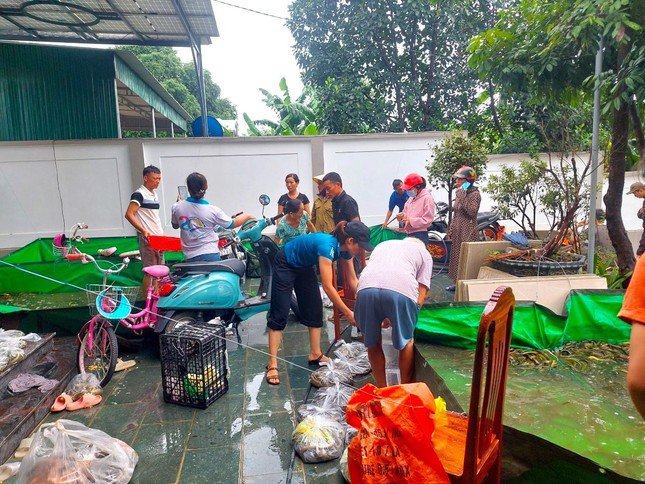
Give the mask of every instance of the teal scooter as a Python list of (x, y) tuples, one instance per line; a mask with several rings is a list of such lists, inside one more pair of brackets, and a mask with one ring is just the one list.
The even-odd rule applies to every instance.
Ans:
[[(175, 264), (173, 268), (173, 279), (175, 286), (167, 296), (160, 298), (157, 307), (161, 315), (155, 332), (169, 332), (181, 325), (198, 321), (208, 321), (219, 317), (223, 323), (237, 331), (239, 323), (258, 313), (269, 311), (272, 278), (273, 274), (272, 263), (279, 249), (273, 239), (261, 233), (265, 228), (274, 224), (282, 215), (270, 218), (264, 217), (264, 209), (270, 202), (270, 198), (264, 194), (259, 197), (259, 202), (263, 206), (261, 218), (250, 220), (243, 224), (229, 243), (240, 247), (233, 252), (241, 257), (214, 262), (195, 262)], [(260, 283), (256, 296), (251, 296), (243, 293), (242, 286), (245, 276), (246, 268), (241, 244), (248, 240), (259, 261), (260, 269)]]

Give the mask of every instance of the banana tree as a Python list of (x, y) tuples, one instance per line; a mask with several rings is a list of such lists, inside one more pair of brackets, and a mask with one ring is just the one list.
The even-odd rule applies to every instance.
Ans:
[(243, 116), (249, 130), (249, 134), (253, 136), (274, 135), (300, 135), (313, 136), (320, 133), (315, 121), (315, 101), (308, 90), (303, 90), (302, 94), (294, 101), (291, 97), (285, 78), (281, 78), (279, 85), (282, 95), (273, 94), (264, 89), (259, 89), (264, 96), (263, 102), (275, 112), (280, 119), (276, 122), (265, 120), (259, 120), (253, 121), (245, 112)]

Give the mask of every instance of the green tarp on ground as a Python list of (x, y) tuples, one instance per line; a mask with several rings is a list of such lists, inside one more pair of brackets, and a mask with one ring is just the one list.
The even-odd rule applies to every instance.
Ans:
[(381, 225), (378, 225), (370, 227), (370, 243), (375, 247), (380, 243), (389, 240), (397, 240), (404, 239), (405, 235), (394, 231), (389, 229), (384, 229)]
[[(569, 341), (597, 340), (613, 343), (629, 342), (630, 326), (617, 318), (624, 295), (623, 291), (588, 290), (586, 291), (572, 291), (567, 304), (567, 317), (561, 317), (544, 307), (532, 302), (518, 302), (515, 311), (511, 344), (515, 347), (524, 348), (544, 349), (558, 347)], [(419, 315), (415, 338), (420, 341), (466, 349), (475, 348), (479, 321), (485, 305), (478, 303), (439, 303), (424, 306)]]
[[(76, 292), (78, 287), (84, 289), (87, 284), (97, 284), (102, 282), (102, 275), (92, 263), (83, 264), (79, 261), (68, 261), (53, 254), (51, 238), (39, 239), (0, 259), (0, 294)], [(110, 263), (117, 264), (122, 260), (118, 257), (104, 258), (98, 257), (98, 250), (115, 246), (118, 254), (139, 249), (136, 237), (112, 237), (110, 238), (96, 238), (77, 246), (81, 251), (103, 260), (102, 267), (108, 268)], [(142, 280), (142, 263), (137, 260), (132, 260), (129, 266), (116, 277), (111, 277), (109, 281), (125, 286), (139, 286)], [(165, 253), (165, 260), (170, 262), (182, 259), (182, 253)]]

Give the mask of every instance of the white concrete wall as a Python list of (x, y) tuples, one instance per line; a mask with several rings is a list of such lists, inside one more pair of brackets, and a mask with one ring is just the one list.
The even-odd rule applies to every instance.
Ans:
[(71, 143), (38, 142), (34, 143), (0, 143), (0, 243), (0, 247), (19, 247), (43, 236), (51, 236), (65, 230), (77, 222), (85, 222), (89, 224), (88, 236), (123, 235), (127, 230), (123, 215), (132, 187), (127, 145), (119, 142)]
[[(332, 139), (324, 143), (324, 172), (336, 171), (342, 176), (344, 189), (357, 200), (362, 220), (369, 226), (383, 223), (392, 189), (392, 181), (397, 178), (404, 179), (407, 174), (415, 172), (425, 176), (427, 173), (426, 166), (432, 158), (432, 148), (441, 142), (447, 134), (443, 132), (431, 132), (427, 133), (410, 133), (404, 136), (397, 134), (369, 138), (353, 137), (345, 139)], [(447, 201), (447, 192), (433, 192), (436, 201)]]
[(205, 199), (221, 208), (230, 215), (242, 211), (259, 216), (261, 212), (261, 206), (258, 202), (259, 195), (265, 193), (271, 197), (271, 205), (267, 207), (266, 214), (272, 216), (277, 213), (277, 200), (286, 190), (284, 180), (287, 173), (297, 173), (301, 180), (300, 191), (312, 199), (312, 159), (309, 139), (298, 140), (290, 137), (283, 142), (264, 141), (260, 138), (239, 138), (214, 142), (209, 140), (189, 139), (144, 144), (145, 164), (157, 165), (162, 171), (162, 183), (159, 191), (162, 221), (166, 233), (170, 235), (175, 233), (170, 224), (170, 208), (176, 200), (178, 185), (186, 185), (186, 176), (195, 171), (205, 174), (209, 186)]
[[(0, 248), (19, 247), (39, 237), (52, 236), (80, 221), (90, 224), (89, 236), (131, 235), (135, 232), (123, 217), (131, 192), (141, 183), (141, 171), (145, 165), (154, 164), (162, 168), (162, 184), (159, 190), (162, 220), (168, 235), (177, 234), (170, 226), (170, 208), (177, 198), (177, 185), (184, 185), (186, 176), (193, 171), (203, 172), (209, 180), (208, 200), (231, 214), (242, 211), (259, 216), (261, 209), (256, 197), (265, 192), (273, 199), (265, 214), (276, 214), (278, 197), (285, 192), (284, 176), (291, 171), (300, 175), (300, 190), (313, 200), (314, 189), (311, 177), (321, 172), (338, 171), (343, 178), (345, 188), (358, 202), (362, 218), (369, 225), (382, 223), (391, 191), (391, 181), (413, 172), (426, 173), (425, 166), (432, 157), (432, 147), (439, 143), (448, 133), (430, 133), (330, 136), (314, 138), (300, 137), (149, 140), (151, 139), (0, 143)], [(641, 222), (635, 215), (642, 202), (630, 195), (623, 198), (623, 217), (635, 240), (641, 236)], [(499, 172), (503, 164), (515, 164), (528, 155), (492, 155), (487, 170), (489, 174)], [(484, 191), (481, 211), (489, 210), (494, 206)], [(447, 192), (433, 189), (435, 200), (447, 202)], [(627, 173), (626, 188), (639, 178), (637, 173)]]

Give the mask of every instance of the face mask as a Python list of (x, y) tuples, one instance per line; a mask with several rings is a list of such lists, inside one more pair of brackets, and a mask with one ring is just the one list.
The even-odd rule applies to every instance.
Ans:
[(340, 252), (339, 256), (343, 259), (348, 260), (352, 259), (352, 256), (350, 252), (346, 251), (340, 251)]
[(462, 184), (461, 188), (465, 191), (472, 185), (470, 182), (467, 181)]
[(412, 198), (416, 196), (416, 192), (413, 190), (407, 190), (406, 192), (410, 198), (411, 196)]

